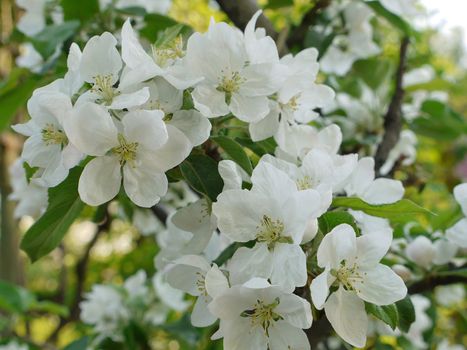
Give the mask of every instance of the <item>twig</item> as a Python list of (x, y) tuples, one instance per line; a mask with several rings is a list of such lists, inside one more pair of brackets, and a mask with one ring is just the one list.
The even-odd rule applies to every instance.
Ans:
[(314, 24), (319, 13), (330, 5), (332, 0), (318, 0), (314, 6), (306, 13), (301, 22), (299, 26), (294, 29), (287, 40), (287, 44), (290, 49), (297, 45), (302, 45), (310, 26)]
[(399, 60), (399, 64), (396, 73), (396, 87), (387, 112), (384, 119), (384, 134), (383, 139), (378, 148), (375, 157), (375, 168), (378, 173), (379, 170), (385, 162), (390, 152), (397, 143), (399, 139), (402, 126), (402, 122), (401, 107), (404, 95), (403, 82), (403, 76), (406, 68), (407, 54), (409, 43), (409, 38), (405, 36), (401, 42)]

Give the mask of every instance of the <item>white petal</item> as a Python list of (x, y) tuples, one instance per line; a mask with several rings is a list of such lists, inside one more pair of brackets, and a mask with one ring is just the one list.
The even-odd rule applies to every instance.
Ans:
[(185, 134), (191, 142), (193, 146), (198, 146), (205, 142), (209, 137), (211, 129), (211, 124), (209, 120), (196, 110), (182, 110), (174, 113), (172, 118), (168, 123), (174, 126)]
[(453, 189), (454, 196), (457, 202), (458, 202), (462, 209), (463, 213), (467, 216), (467, 183), (463, 183), (463, 184), (458, 185)]
[(111, 109), (128, 109), (140, 106), (147, 102), (150, 97), (148, 87), (144, 87), (136, 91), (129, 93), (121, 93), (113, 98), (112, 102), (108, 108)]
[(350, 196), (356, 195), (358, 196), (362, 195), (366, 191), (373, 181), (375, 176), (374, 167), (374, 159), (370, 157), (365, 157), (360, 159), (355, 170), (349, 179), (349, 183), (345, 187), (346, 193)]
[(269, 329), (269, 350), (282, 350), (286, 349), (291, 350), (310, 350), (310, 345), (307, 337), (303, 330), (294, 327), (287, 323), (283, 321), (278, 321), (273, 324)]
[(121, 184), (121, 168), (118, 160), (116, 157), (108, 156), (98, 157), (89, 162), (84, 169), (79, 180), (78, 190), (80, 197), (84, 202), (90, 205), (95, 206), (105, 203), (114, 198), (118, 194)]
[(457, 245), (462, 248), (467, 248), (467, 218), (466, 218), (459, 220), (455, 225), (446, 230), (446, 236), (449, 241)]
[(188, 139), (183, 133), (173, 126), (169, 125), (166, 125), (168, 136), (168, 141), (160, 148), (156, 151), (152, 152), (153, 157), (156, 161), (156, 164), (154, 164), (157, 168), (164, 172), (180, 164), (190, 153), (192, 149), (192, 145)]
[(357, 249), (356, 236), (354, 229), (349, 224), (340, 224), (331, 231), (327, 233), (321, 242), (317, 252), (318, 266), (323, 267), (329, 266), (332, 268), (337, 268), (342, 261), (356, 256)]
[(240, 166), (236, 163), (230, 160), (221, 160), (218, 165), (218, 170), (221, 177), (224, 183), (223, 191), (234, 189), (242, 189), (242, 183), (245, 177), (248, 178), (248, 176)]
[(371, 204), (385, 204), (397, 202), (398, 200), (402, 199), (405, 191), (403, 186), (401, 182), (397, 180), (388, 179), (384, 178), (379, 178), (374, 180), (364, 193), (361, 194), (361, 198), (365, 201)]
[(306, 255), (305, 254), (299, 245), (291, 244), (284, 244), (278, 243), (274, 248), (272, 254), (272, 261), (273, 267), (270, 279), (272, 284), (281, 286), (285, 292), (292, 292), (297, 287), (301, 287), (305, 285), (307, 280)]
[(129, 142), (138, 142), (139, 145), (149, 150), (157, 150), (167, 142), (168, 138), (168, 134), (166, 126), (163, 121), (164, 113), (159, 110), (154, 110), (150, 111), (144, 110), (137, 110), (127, 113), (124, 117), (122, 121), (125, 136)]
[(198, 267), (190, 265), (182, 264), (176, 264), (168, 269), (166, 276), (167, 283), (174, 288), (181, 290), (193, 296), (198, 296), (202, 294), (202, 291), (199, 290), (197, 284), (202, 275), (203, 277), (205, 272)]
[(222, 294), (229, 289), (229, 283), (226, 277), (222, 271), (217, 267), (214, 263), (212, 267), (206, 274), (205, 279), (205, 283), (206, 289), (209, 295), (214, 298)]
[(211, 87), (201, 85), (196, 87), (192, 93), (192, 96), (195, 108), (201, 112), (205, 116), (209, 118), (222, 116), (229, 113), (229, 108), (225, 101), (225, 93), (217, 90)]
[(246, 96), (234, 93), (232, 96), (231, 101), (229, 106), (232, 113), (239, 119), (246, 122), (257, 122), (261, 120), (267, 116), (269, 112), (269, 103), (267, 97), (254, 97)]
[(103, 156), (112, 148), (118, 145), (117, 136), (118, 132), (110, 114), (108, 112), (105, 107), (91, 103), (87, 103), (78, 107), (65, 121), (64, 127), (67, 135), (70, 140), (79, 150), (88, 155), (95, 156)]
[(296, 184), (286, 173), (267, 162), (260, 162), (255, 168), (251, 177), (251, 181), (253, 185), (252, 189), (266, 195), (274, 196), (272, 197), (282, 199), (282, 203), (293, 194), (298, 192)]
[(212, 324), (216, 321), (217, 317), (211, 314), (208, 308), (208, 302), (211, 302), (203, 295), (198, 297), (197, 301), (195, 303), (191, 316), (191, 321), (194, 327), (206, 327)]
[(79, 164), (79, 163), (83, 158), (84, 155), (72, 144), (70, 142), (68, 145), (63, 148), (62, 152), (63, 162), (64, 166), (68, 169), (70, 169)]
[(345, 291), (342, 285), (338, 290), (330, 296), (325, 306), (325, 314), (334, 329), (340, 337), (353, 346), (360, 348), (364, 347), (366, 343), (366, 336), (368, 325), (368, 318), (365, 311), (364, 302), (356, 296), (353, 292)]
[(378, 305), (388, 305), (404, 298), (407, 293), (407, 288), (402, 280), (392, 269), (385, 265), (379, 264), (374, 267), (366, 269), (360, 269), (359, 271), (361, 278), (352, 283), (359, 297), (368, 302)]
[(385, 256), (389, 249), (391, 245), (392, 241), (392, 232), (372, 232), (372, 233), (358, 237), (357, 240), (357, 261), (360, 266), (369, 266), (376, 265)]
[(459, 247), (455, 244), (445, 239), (440, 239), (434, 242), (434, 247), (436, 251), (436, 254), (432, 262), (437, 265), (441, 265), (449, 263), (456, 255)]
[(284, 318), (284, 320), (293, 326), (298, 328), (307, 329), (311, 327), (312, 323), (312, 316), (310, 303), (306, 300), (294, 294), (285, 295), (280, 298), (280, 304), (276, 307), (274, 311)]
[(252, 141), (258, 141), (266, 139), (275, 135), (279, 128), (279, 112), (276, 104), (270, 102), (269, 105), (270, 110), (267, 116), (260, 121), (253, 123), (249, 123), (249, 131)]
[(312, 280), (310, 287), (311, 296), (313, 303), (317, 309), (321, 310), (323, 308), (327, 298), (329, 294), (329, 288), (334, 282), (336, 278), (330, 274), (330, 269), (328, 266), (322, 273)]
[(272, 260), (273, 258), (266, 245), (257, 243), (254, 248), (249, 248), (241, 247), (235, 252), (228, 265), (230, 280), (232, 284), (242, 284), (254, 277), (256, 277), (268, 279), (271, 275), (273, 268)]
[(127, 163), (123, 168), (124, 177), (123, 175), (125, 192), (132, 201), (139, 206), (148, 208), (153, 206), (159, 202), (160, 198), (167, 193), (168, 185), (167, 177), (162, 173), (156, 173), (149, 169), (142, 166), (136, 166), (134, 167)]

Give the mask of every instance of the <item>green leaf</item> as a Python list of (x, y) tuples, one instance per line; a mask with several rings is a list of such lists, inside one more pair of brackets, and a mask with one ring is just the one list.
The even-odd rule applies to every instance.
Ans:
[(397, 326), (399, 321), (399, 317), (398, 310), (395, 304), (386, 305), (384, 306), (380, 306), (368, 303), (365, 303), (365, 308), (367, 313), (372, 315), (379, 319), (390, 326), (394, 330)]
[(86, 350), (90, 344), (90, 338), (86, 336), (75, 341), (74, 341), (66, 346), (63, 350)]
[(404, 222), (408, 220), (413, 220), (415, 215), (435, 215), (435, 214), (426, 209), (421, 207), (410, 200), (404, 199), (398, 201), (394, 203), (389, 204), (375, 205), (369, 204), (358, 198), (352, 197), (337, 197), (333, 199), (332, 205), (336, 207), (343, 207), (355, 210), (359, 210), (364, 212), (367, 214), (378, 217), (386, 218), (394, 222)]
[(154, 14), (148, 14), (144, 17), (146, 25), (140, 31), (140, 35), (146, 38), (151, 42), (156, 42), (161, 34), (159, 33), (171, 27), (177, 26), (178, 22), (169, 17), (162, 15), (152, 13)]
[(386, 82), (390, 78), (392, 74), (393, 66), (390, 60), (379, 58), (377, 59), (374, 58), (370, 59), (366, 59), (357, 61), (353, 64), (352, 69), (355, 70), (359, 77), (364, 81), (366, 85), (375, 90), (380, 86)]
[(63, 8), (64, 16), (65, 21), (75, 20), (79, 20), (83, 23), (88, 20), (95, 16), (95, 14), (99, 13), (99, 4), (98, 0), (82, 0), (78, 1), (74, 0), (61, 0), (61, 7)]
[(386, 9), (379, 1), (374, 0), (372, 1), (366, 1), (365, 4), (372, 8), (375, 13), (380, 16), (386, 19), (389, 23), (397, 28), (401, 31), (407, 36), (414, 36), (418, 33), (412, 28), (410, 24), (400, 17)]
[(352, 226), (357, 233), (358, 229), (355, 220), (352, 215), (347, 212), (341, 211), (337, 212), (328, 212), (322, 215), (318, 220), (319, 228), (321, 232), (325, 234), (330, 232), (332, 229), (341, 224), (348, 224)]
[(33, 294), (24, 288), (10, 283), (5, 281), (0, 280), (0, 309), (12, 313), (23, 313), (27, 311), (31, 305), (35, 302), (35, 298)]
[(70, 171), (70, 173), (66, 180), (57, 186), (49, 189), (49, 204), (46, 212), (40, 218), (26, 233), (21, 243), (21, 247), (34, 262), (57, 247), (73, 222), (79, 215), (84, 208), (84, 204), (80, 199), (77, 191), (78, 183), (82, 168), (76, 167)]
[(294, 5), (294, 1), (292, 0), (268, 0), (267, 4), (266, 4), (265, 8), (272, 9), (279, 9), (279, 8), (292, 6)]
[(23, 71), (23, 72), (10, 78), (0, 90), (0, 104), (1, 108), (0, 121), (0, 131), (7, 127), (11, 123), (11, 119), (15, 116), (19, 109), (25, 106), (27, 101), (30, 97), (35, 88), (39, 85), (40, 79), (39, 77)]
[(61, 44), (65, 41), (73, 36), (77, 31), (80, 25), (80, 22), (76, 20), (72, 20), (64, 23), (52, 25), (48, 26), (38, 34), (31, 39), (32, 42), (35, 48), (41, 55), (45, 59), (51, 56), (55, 51), (57, 46)]
[(426, 136), (439, 140), (446, 141), (451, 141), (467, 133), (467, 124), (465, 118), (461, 115), (442, 102), (434, 100), (427, 100), (422, 104), (421, 111), (421, 117), (417, 118), (410, 124), (410, 128), (417, 133)]
[(178, 35), (182, 34), (182, 31), (187, 28), (187, 26), (182, 24), (177, 24), (175, 25), (170, 27), (158, 33), (158, 35), (157, 39), (155, 43), (156, 47), (164, 47), (170, 44), (173, 40), (177, 38)]
[(204, 155), (192, 155), (184, 161), (179, 167), (183, 176), (189, 185), (198, 192), (207, 196), (210, 200), (215, 201), (218, 195), (222, 192), (223, 186), (223, 181), (218, 172), (218, 167), (216, 162), (212, 159)]
[(261, 156), (265, 154), (274, 154), (277, 145), (275, 141), (272, 137), (265, 140), (254, 142), (249, 139), (250, 138), (237, 137), (235, 140), (240, 144), (245, 147), (249, 149), (253, 152), (259, 156)]
[(66, 306), (49, 301), (39, 301), (32, 303), (32, 304), (29, 309), (33, 311), (48, 312), (46, 313), (58, 315), (64, 317), (68, 317), (69, 313), (69, 309)]
[(253, 241), (243, 242), (235, 242), (231, 244), (226, 248), (225, 248), (219, 256), (214, 261), (215, 265), (221, 266), (231, 258), (234, 254), (236, 250), (242, 247), (246, 247), (250, 248), (254, 246), (256, 241), (252, 240)]
[(232, 139), (228, 137), (224, 136), (218, 136), (210, 138), (221, 147), (227, 155), (241, 167), (250, 175), (252, 174), (253, 168), (250, 160), (248, 156), (243, 148), (239, 143)]
[(399, 301), (395, 304), (397, 308), (399, 316), (399, 320), (398, 327), (402, 332), (408, 332), (412, 323), (415, 322), (415, 318), (416, 318), (414, 306), (409, 296), (406, 296), (405, 298)]

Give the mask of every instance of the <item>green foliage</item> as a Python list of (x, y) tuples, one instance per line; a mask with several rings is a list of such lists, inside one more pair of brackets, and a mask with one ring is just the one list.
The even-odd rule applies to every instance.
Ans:
[(397, 308), (399, 317), (398, 328), (403, 332), (408, 332), (412, 323), (415, 322), (415, 318), (416, 318), (414, 306), (409, 296), (406, 296), (405, 298), (395, 303)]
[(393, 70), (393, 64), (390, 60), (382, 58), (369, 58), (371, 59), (360, 60), (354, 63), (353, 69), (364, 82), (371, 88), (375, 90), (379, 87), (384, 83), (387, 83), (392, 74)]
[(155, 42), (160, 36), (160, 33), (167, 29), (171, 27), (177, 27), (180, 25), (176, 21), (169, 17), (163, 15), (157, 14), (148, 14), (144, 17), (146, 26), (140, 30), (140, 35), (146, 38), (151, 42)]
[(334, 211), (332, 212), (328, 212), (319, 217), (318, 222), (320, 231), (325, 234), (331, 231), (332, 229), (341, 224), (348, 224), (352, 226), (357, 233), (359, 230), (354, 219), (352, 215), (347, 212), (343, 211)]
[(365, 303), (365, 308), (367, 313), (372, 315), (390, 326), (393, 330), (397, 327), (399, 320), (399, 316), (397, 307), (393, 304), (382, 306), (380, 306), (368, 303)]
[(74, 341), (65, 347), (63, 350), (86, 350), (90, 344), (90, 340), (89, 337), (84, 337)]
[(279, 8), (292, 6), (294, 3), (294, 1), (292, 0), (268, 0), (267, 4), (266, 4), (265, 8), (274, 9), (279, 9)]
[(63, 9), (65, 21), (74, 20), (78, 20), (82, 23), (94, 17), (99, 11), (99, 4), (98, 0), (82, 0), (78, 1), (74, 0), (61, 0), (61, 5)]
[(412, 28), (410, 24), (400, 17), (386, 9), (380, 2), (376, 0), (368, 1), (364, 3), (372, 8), (375, 13), (384, 18), (396, 28), (400, 30), (404, 35), (409, 36), (413, 36), (417, 35), (416, 31)]
[(248, 156), (243, 148), (239, 143), (232, 139), (228, 137), (224, 136), (217, 136), (210, 138), (215, 142), (222, 148), (227, 155), (241, 167), (250, 175), (252, 174), (253, 168), (250, 160)]
[(80, 25), (80, 22), (76, 20), (72, 20), (62, 23), (48, 26), (42, 31), (38, 34), (32, 38), (32, 42), (35, 48), (41, 55), (45, 59), (51, 56), (55, 51), (58, 45), (62, 44), (68, 39), (72, 37), (77, 31)]
[(373, 205), (369, 204), (358, 198), (352, 197), (337, 197), (333, 199), (332, 205), (336, 207), (343, 207), (364, 212), (370, 215), (383, 218), (387, 218), (393, 222), (403, 222), (414, 219), (414, 216), (423, 215), (432, 215), (434, 214), (422, 207), (407, 199), (403, 199), (391, 204)]
[(217, 163), (212, 159), (204, 155), (191, 155), (179, 166), (183, 176), (189, 185), (195, 190), (202, 194), (207, 196), (210, 200), (215, 201), (217, 197), (221, 192), (223, 187), (223, 182), (218, 172)]
[(428, 100), (423, 103), (421, 110), (422, 116), (414, 120), (410, 125), (411, 129), (419, 134), (443, 141), (451, 141), (467, 133), (467, 124), (463, 116), (456, 112), (443, 102), (432, 100)]
[(76, 167), (70, 171), (68, 178), (63, 182), (57, 186), (49, 189), (49, 204), (47, 210), (41, 217), (26, 233), (21, 243), (21, 247), (28, 255), (33, 262), (47, 254), (57, 247), (73, 222), (79, 215), (84, 208), (84, 204), (80, 199), (77, 190), (79, 177), (83, 168)]

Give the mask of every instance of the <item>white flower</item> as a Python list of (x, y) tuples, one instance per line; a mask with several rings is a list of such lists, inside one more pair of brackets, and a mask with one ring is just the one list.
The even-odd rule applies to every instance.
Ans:
[(380, 169), (380, 173), (384, 175), (388, 174), (394, 166), (397, 161), (402, 158), (401, 164), (405, 166), (413, 164), (416, 158), (417, 151), (416, 149), (417, 139), (415, 134), (410, 130), (403, 130), (400, 135), (399, 141), (396, 144), (391, 150), (385, 162)]
[(16, 0), (17, 5), (22, 8), (26, 11), (24, 15), (19, 19), (17, 26), (18, 30), (28, 36), (33, 36), (37, 34), (43, 30), (46, 26), (45, 9), (48, 0)]
[(140, 233), (140, 234), (144, 236), (148, 236), (157, 232), (162, 229), (163, 226), (151, 210), (145, 209), (146, 210), (139, 209), (135, 209), (133, 215), (133, 224), (137, 229)]
[(380, 0), (381, 4), (388, 10), (399, 16), (406, 17), (413, 17), (420, 13), (417, 7), (418, 0)]
[(162, 76), (171, 84), (178, 89), (183, 90), (193, 85), (200, 80), (200, 78), (188, 79), (180, 71), (180, 59), (184, 54), (182, 37), (178, 36), (163, 47), (152, 46), (152, 55), (149, 55), (144, 49), (138, 39), (131, 25), (130, 20), (127, 20), (122, 27), (122, 58), (126, 65), (121, 77), (120, 86), (123, 88), (127, 88), (148, 80), (157, 76)]
[(168, 184), (165, 171), (177, 165), (186, 158), (191, 150), (191, 146), (187, 138), (177, 129), (163, 122), (163, 112), (158, 110), (150, 111), (139, 110), (127, 113), (121, 122), (117, 125), (104, 107), (91, 103), (87, 103), (78, 107), (71, 115), (66, 125), (67, 133), (71, 139), (83, 153), (96, 157), (87, 164), (80, 178), (78, 190), (82, 200), (91, 205), (99, 205), (108, 201), (115, 197), (120, 190), (123, 170), (123, 185), (127, 194), (134, 203), (143, 207), (152, 207), (166, 193)]
[(256, 241), (255, 247), (251, 248), (242, 247), (236, 251), (229, 264), (230, 278), (233, 284), (245, 282), (253, 277), (270, 278), (272, 283), (279, 285), (288, 290), (292, 290), (297, 286), (303, 286), (306, 282), (307, 277), (306, 266), (306, 257), (299, 245), (302, 240), (309, 221), (317, 217), (321, 211), (321, 198), (318, 192), (312, 189), (299, 191), (294, 181), (283, 172), (270, 164), (263, 162), (256, 167), (251, 178), (253, 186), (251, 190), (245, 190), (237, 189), (225, 191), (218, 196), (217, 202), (213, 204), (213, 212), (218, 220), (218, 226), (221, 232), (234, 241), (241, 242)]
[(371, 234), (371, 232), (388, 232), (388, 234), (392, 234), (393, 230), (388, 220), (384, 218), (376, 217), (372, 216), (360, 211), (349, 210), (349, 212), (354, 218), (360, 229), (362, 234)]
[(458, 185), (454, 188), (454, 197), (461, 207), (463, 213), (466, 217), (458, 221), (455, 225), (450, 228), (446, 230), (446, 238), (451, 242), (457, 245), (462, 248), (467, 248), (467, 182), (462, 184)]
[(205, 327), (214, 323), (217, 318), (208, 310), (208, 305), (212, 300), (212, 298), (221, 294), (229, 288), (229, 283), (224, 275), (215, 264), (211, 266), (205, 258), (195, 255), (186, 255), (176, 260), (167, 272), (167, 281), (173, 287), (182, 290), (190, 295), (198, 297), (194, 306), (191, 316), (191, 321), (194, 326), (199, 327)]
[(159, 272), (154, 275), (152, 280), (153, 288), (156, 294), (156, 295), (163, 304), (171, 309), (181, 312), (186, 310), (190, 304), (189, 302), (184, 300), (184, 293), (180, 290), (174, 288), (168, 284), (163, 273)]
[(45, 186), (50, 187), (56, 186), (68, 176), (69, 169), (78, 164), (82, 157), (82, 155), (69, 140), (64, 130), (63, 125), (69, 114), (72, 108), (70, 97), (60, 90), (62, 81), (58, 80), (48, 85), (35, 90), (32, 96), (28, 102), (28, 109), (31, 119), (27, 123), (14, 125), (12, 128), (16, 131), (28, 137), (23, 147), (22, 158), (32, 167), (38, 167), (44, 169), (42, 173), (37, 179), (38, 183)]
[(311, 328), (312, 318), (310, 303), (294, 294), (286, 294), (277, 287), (269, 285), (266, 281), (254, 280), (244, 285), (232, 287), (216, 298), (209, 304), (209, 310), (220, 319), (220, 329), (211, 337), (215, 339), (223, 337), (224, 350), (245, 349), (265, 350), (269, 349), (274, 350), (286, 349), (295, 350), (307, 350), (311, 348), (303, 329)]
[(327, 86), (315, 83), (316, 78), (319, 66), (317, 62), (318, 53), (316, 49), (312, 48), (301, 51), (295, 57), (290, 54), (283, 57), (279, 62), (288, 68), (287, 78), (277, 94), (277, 102), (271, 102), (270, 112), (263, 120), (249, 125), (249, 130), (253, 141), (261, 140), (275, 135), (279, 127), (279, 123), (308, 123), (320, 115), (313, 109), (323, 107), (329, 103), (334, 97), (334, 93), (332, 89)]
[[(273, 57), (271, 61), (258, 63), (250, 62), (250, 56), (245, 45), (244, 35), (237, 29), (225, 23), (216, 23), (212, 22), (207, 33), (195, 33), (188, 39), (186, 54), (184, 58), (184, 66), (187, 74), (193, 77), (204, 78), (195, 88), (192, 94), (195, 107), (204, 115), (208, 117), (215, 117), (226, 115), (230, 112), (239, 119), (246, 122), (256, 122), (264, 118), (269, 112), (269, 104), (267, 96), (271, 95), (277, 91), (284, 78), (277, 56)], [(255, 16), (252, 21), (256, 20)]]
[(356, 196), (371, 204), (384, 204), (393, 203), (401, 199), (404, 194), (404, 189), (402, 183), (399, 181), (390, 179), (382, 178), (375, 179), (374, 163), (374, 159), (370, 157), (365, 157), (360, 159), (356, 168), (353, 173), (349, 178), (347, 183), (344, 188), (345, 191), (348, 196)]
[(85, 323), (93, 325), (96, 332), (110, 337), (114, 339), (119, 337), (119, 333), (117, 331), (130, 317), (129, 311), (125, 306), (123, 302), (122, 295), (114, 288), (110, 286), (100, 285), (94, 285), (91, 292), (85, 294), (84, 299), (80, 304), (81, 313), (80, 316), (81, 320)]
[(39, 185), (35, 179), (32, 177), (28, 183), (22, 159), (17, 159), (9, 169), (12, 189), (12, 192), (8, 198), (18, 202), (14, 212), (14, 217), (19, 218), (26, 216), (39, 217), (46, 209), (48, 201), (48, 195), (47, 188)]
[(413, 277), (413, 275), (410, 269), (409, 270), (406, 266), (398, 264), (396, 264), (391, 267), (395, 273), (401, 277), (404, 282), (410, 281)]
[(19, 46), (19, 50), (20, 54), (15, 61), (17, 66), (20, 67), (26, 68), (35, 73), (39, 73), (41, 71), (44, 61), (40, 53), (35, 50), (34, 46), (30, 43), (24, 43)]
[(130, 300), (147, 297), (149, 290), (148, 286), (146, 285), (147, 279), (146, 274), (144, 270), (139, 270), (139, 271), (125, 280), (123, 287), (128, 294)]
[(415, 322), (412, 323), (408, 332), (407, 335), (411, 342), (416, 348), (421, 349), (426, 349), (427, 345), (424, 340), (423, 333), (427, 330), (431, 328), (432, 324), (431, 319), (426, 312), (431, 304), (429, 299), (421, 295), (416, 294), (410, 297), (415, 309)]
[(222, 178), (224, 184), (223, 191), (234, 189), (241, 189), (243, 181), (250, 182), (250, 178), (246, 172), (236, 163), (230, 160), (221, 160), (218, 164), (218, 169), (219, 173)]
[[(356, 347), (361, 347), (365, 346), (368, 320), (365, 310), (364, 301), (378, 305), (386, 305), (391, 304), (405, 297), (407, 290), (402, 279), (387, 266), (379, 263), (389, 249), (392, 237), (384, 233), (375, 232), (357, 238), (352, 226), (346, 224), (342, 224), (337, 226), (323, 238), (317, 252), (318, 265), (325, 270), (313, 280), (310, 288), (313, 304), (319, 309), (324, 308), (327, 317), (336, 332), (347, 342)], [(334, 284), (339, 288), (328, 297), (330, 289)]]
[(157, 77), (149, 82), (141, 85), (148, 87), (150, 95), (148, 101), (140, 108), (147, 109), (157, 109), (162, 110), (165, 114), (164, 122), (175, 127), (185, 134), (194, 147), (203, 143), (209, 138), (211, 129), (211, 124), (209, 120), (199, 112), (195, 110), (182, 110), (183, 98), (183, 92), (177, 89), (170, 84), (162, 77)]
[(4, 345), (0, 345), (0, 350), (27, 350), (29, 349), (28, 345), (22, 345), (16, 342), (15, 340)]
[(465, 346), (458, 344), (450, 344), (448, 340), (444, 339), (438, 344), (436, 350), (465, 350)]
[(105, 32), (102, 35), (93, 37), (87, 42), (79, 59), (79, 73), (82, 79), (86, 82), (92, 84), (92, 88), (79, 97), (77, 104), (83, 104), (87, 102), (92, 102), (99, 103), (110, 109), (128, 109), (134, 107), (140, 106), (148, 100), (149, 96), (149, 92), (147, 88), (143, 87), (134, 87), (130, 90), (124, 89), (120, 83), (118, 87), (114, 87), (119, 80), (120, 72), (122, 68), (122, 60), (116, 46), (118, 41), (111, 33)]
[(345, 28), (349, 34), (345, 35), (339, 35), (334, 38), (333, 42), (320, 61), (322, 70), (327, 73), (333, 73), (340, 76), (346, 74), (350, 69), (355, 61), (359, 59), (370, 57), (379, 53), (381, 49), (372, 41), (372, 27), (370, 21), (374, 14), (366, 5), (352, 0), (344, 9), (343, 14), (345, 21)]
[(163, 268), (166, 264), (184, 255), (201, 254), (207, 247), (213, 235), (216, 225), (215, 219), (209, 213), (209, 206), (205, 198), (203, 198), (180, 209), (174, 214), (168, 218), (166, 230), (157, 235), (157, 241), (161, 249), (156, 258), (156, 265), (159, 269)]

